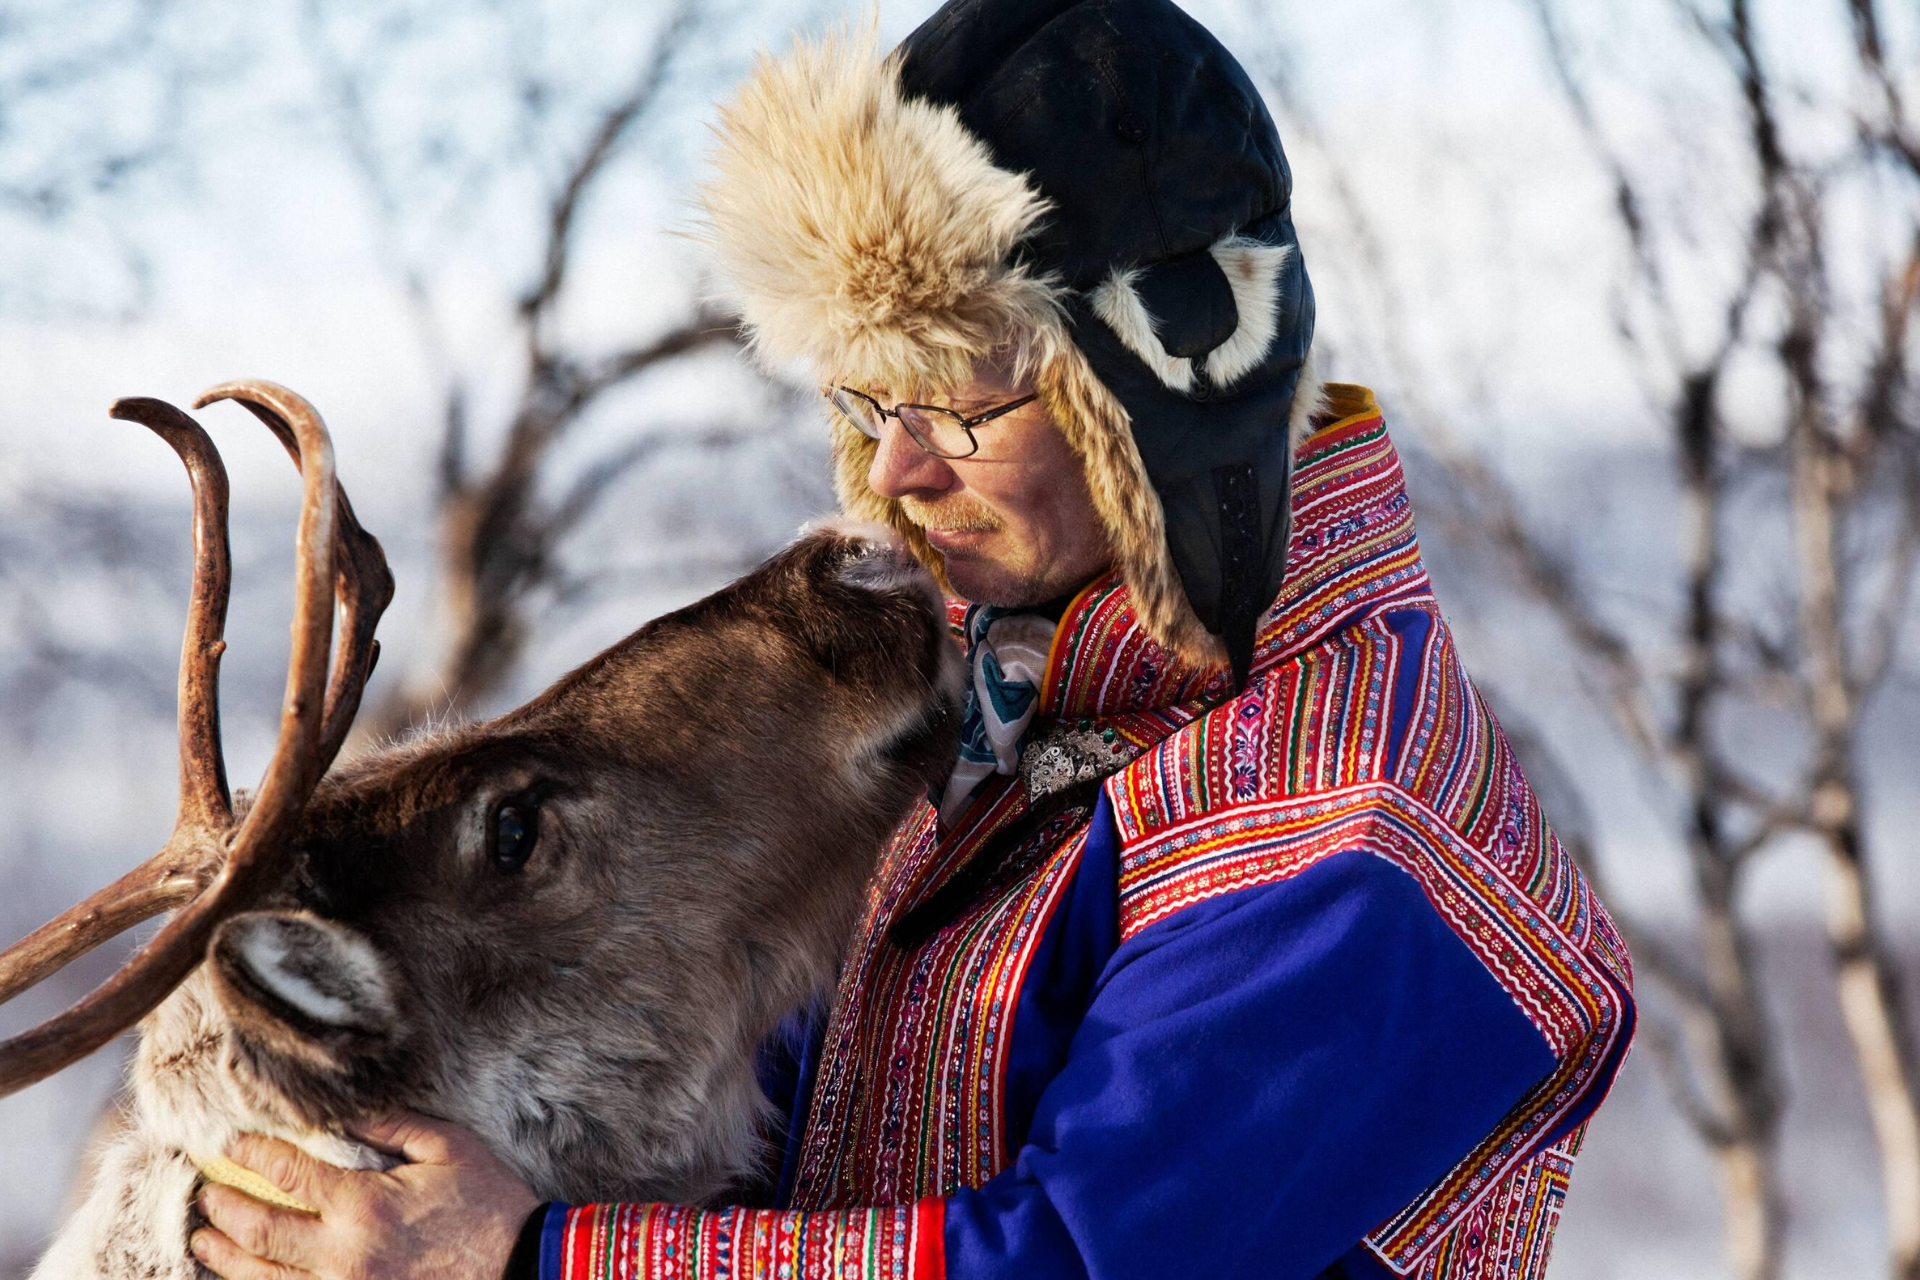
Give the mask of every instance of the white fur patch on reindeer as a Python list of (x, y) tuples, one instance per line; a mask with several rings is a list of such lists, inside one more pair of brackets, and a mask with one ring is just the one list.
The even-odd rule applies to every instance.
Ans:
[[(1240, 236), (1228, 236), (1208, 249), (1228, 282), (1239, 319), (1231, 336), (1201, 358), (1214, 387), (1224, 390), (1263, 362), (1277, 334), (1282, 275), (1295, 247), (1288, 245), (1271, 245)], [(1115, 269), (1089, 296), (1093, 311), (1168, 388), (1184, 394), (1193, 389), (1195, 360), (1169, 355), (1156, 334), (1157, 322), (1136, 288), (1141, 268)]]

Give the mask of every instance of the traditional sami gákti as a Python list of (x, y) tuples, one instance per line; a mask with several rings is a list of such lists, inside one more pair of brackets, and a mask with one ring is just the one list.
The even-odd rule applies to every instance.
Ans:
[[(995, 659), (998, 619), (956, 600), (952, 622), (975, 673), (979, 784), (920, 810), (887, 854), (829, 1011), (804, 1019), (767, 1071), (787, 1114), (778, 1177), (740, 1208), (554, 1203), (529, 1222), (519, 1274), (549, 1277), (1263, 1277), (1539, 1277), (1584, 1130), (1619, 1068), (1633, 1029), (1630, 963), (1617, 932), (1545, 820), (1510, 746), (1464, 669), (1422, 563), (1401, 466), (1371, 392), (1312, 374), (1313, 300), (1291, 214), (1292, 177), (1261, 99), (1226, 49), (1167, 0), (952, 0), (884, 58), (859, 38), (832, 38), (762, 62), (720, 119), (716, 174), (702, 194), (708, 229), (756, 350), (774, 366), (809, 361), (824, 380), (908, 392), (955, 383), (988, 357), (1022, 372), (1080, 459), (1114, 566), (1057, 607), (1024, 611), (1018, 662)], [(937, 573), (942, 560), (901, 506), (866, 487), (875, 441), (835, 421), (840, 497), (849, 512), (894, 524)]]

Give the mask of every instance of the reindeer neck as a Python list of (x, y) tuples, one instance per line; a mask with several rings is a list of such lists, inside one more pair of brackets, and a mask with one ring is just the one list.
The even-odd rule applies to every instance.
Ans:
[(228, 1030), (204, 970), (197, 970), (143, 1022), (132, 1077), (133, 1102), (142, 1132), (188, 1155), (212, 1180), (225, 1181), (222, 1152), (240, 1132), (261, 1133), (288, 1141), (319, 1159), (346, 1169), (385, 1169), (394, 1163), (390, 1158), (340, 1134), (318, 1130), (293, 1122), (285, 1113), (235, 1079), (229, 1061)]

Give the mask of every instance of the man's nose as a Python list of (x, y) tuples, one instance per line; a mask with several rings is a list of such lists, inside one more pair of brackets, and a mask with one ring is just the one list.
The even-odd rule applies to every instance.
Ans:
[(953, 485), (956, 475), (947, 462), (930, 454), (916, 443), (896, 419), (889, 418), (884, 422), (874, 459), (867, 476), (870, 489), (883, 498), (896, 499), (911, 495), (929, 495), (943, 493)]

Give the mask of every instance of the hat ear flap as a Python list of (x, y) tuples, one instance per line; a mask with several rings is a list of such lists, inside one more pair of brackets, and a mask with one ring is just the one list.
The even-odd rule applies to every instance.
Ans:
[(1130, 590), (1132, 606), (1146, 635), (1181, 661), (1196, 668), (1223, 665), (1227, 657), (1223, 644), (1200, 621), (1186, 595), (1168, 545), (1165, 510), (1142, 461), (1127, 409), (1099, 378), (1079, 348), (1069, 345), (1047, 364), (1036, 384), (1043, 402), (1081, 460), (1093, 507), (1110, 540), (1115, 566)]
[[(1206, 352), (1214, 343), (1194, 344), (1192, 330), (1205, 324), (1207, 311), (1227, 310), (1226, 330), (1233, 328), (1231, 290), (1210, 257), (1203, 253), (1166, 263), (1113, 269), (1087, 296), (1091, 310), (1155, 376), (1167, 388), (1185, 395), (1195, 386), (1192, 356)], [(1213, 306), (1198, 308), (1200, 317), (1170, 314), (1167, 303), (1180, 301), (1179, 283), (1200, 284), (1199, 290)], [(1169, 282), (1166, 275), (1187, 278)], [(1216, 317), (1211, 329), (1221, 327)]]

